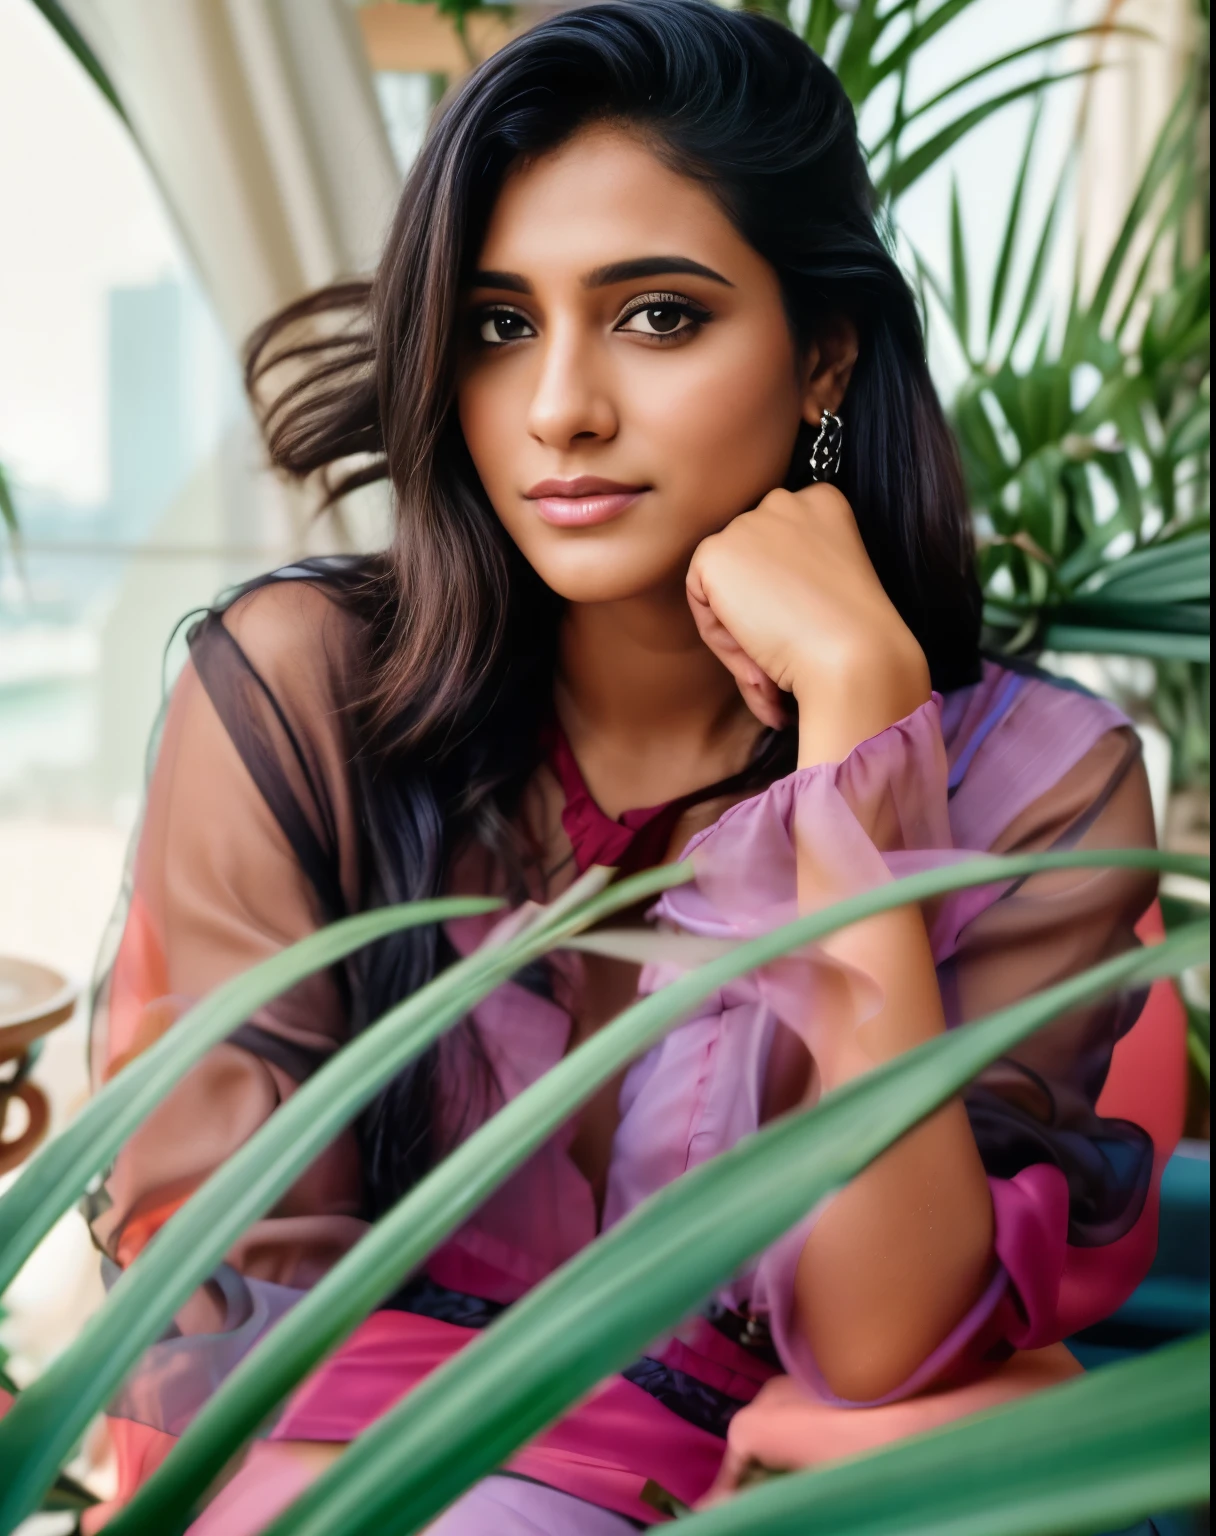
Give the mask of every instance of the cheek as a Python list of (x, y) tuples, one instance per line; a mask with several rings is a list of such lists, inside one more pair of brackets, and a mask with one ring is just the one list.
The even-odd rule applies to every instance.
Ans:
[(502, 370), (481, 369), (462, 382), (457, 392), (457, 414), (466, 445), (481, 480), (492, 500), (496, 500), (494, 483), (509, 476), (513, 452), (518, 455), (520, 438), (524, 433), (522, 391), (517, 383), (514, 389), (500, 375)]
[(724, 329), (720, 341), (708, 330), (702, 347), (695, 344), (665, 360), (667, 368), (654, 369), (634, 393), (633, 425), (663, 465), (665, 500), (710, 530), (752, 505), (785, 478), (801, 418), (801, 401), (792, 351), (783, 325), (779, 335), (749, 335)]

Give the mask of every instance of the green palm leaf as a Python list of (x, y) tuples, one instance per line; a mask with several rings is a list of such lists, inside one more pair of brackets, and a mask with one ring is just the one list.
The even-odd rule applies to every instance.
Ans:
[(970, 7), (974, 0), (945, 0), (929, 14), (914, 21), (906, 35), (884, 56), (875, 62), (866, 82), (870, 92), (888, 76), (907, 66), (918, 53), (936, 34)]
[(117, 92), (104, 67), (64, 6), (57, 0), (33, 0), (38, 10), (91, 79), (97, 88), (122, 121), (130, 128), (130, 122)]
[[(862, 916), (942, 894), (965, 870), (969, 883), (988, 883), (998, 871), (1004, 879), (1049, 868), (1076, 867), (1074, 855), (1027, 855), (1017, 861), (988, 858), (962, 868), (919, 875), (856, 898), (729, 951), (627, 1010), (547, 1073), (543, 1079), (506, 1106), (389, 1212), (234, 1371), (203, 1409), (159, 1471), (109, 1527), (114, 1536), (135, 1536), (142, 1530), (168, 1531), (183, 1520), (228, 1459), (305, 1375), (457, 1227), (600, 1086), (647, 1049), (694, 1006), (729, 981)], [(638, 959), (629, 939), (609, 930), (579, 945)], [(1103, 864), (1111, 855), (1082, 853), (1085, 866)], [(646, 935), (661, 946), (674, 936)]]
[(1184, 159), (1178, 167), (1183, 173), (1177, 175), (1175, 185), (1159, 215), (1157, 222), (1144, 248), (1140, 264), (1124, 299), (1123, 307), (1113, 329), (1115, 335), (1124, 335), (1131, 323), (1137, 306), (1144, 292), (1163, 242), (1178, 231), (1180, 221), (1194, 201), (1194, 189), (1189, 176), (1185, 172), (1187, 168)]
[(1039, 640), (1046, 649), (1062, 652), (1135, 655), (1164, 660), (1208, 661), (1210, 657), (1209, 608), (1198, 603), (1106, 602), (1098, 600), (1066, 602), (1048, 610)]
[(950, 207), (951, 286), (952, 322), (965, 358), (972, 366), (969, 280), (957, 179), (952, 177)]
[(1098, 66), (1083, 66), (1017, 85), (967, 110), (892, 167), (879, 179), (878, 190), (885, 196), (896, 199), (932, 167), (970, 131), (1002, 108), (1052, 85), (1093, 73)]
[(1210, 659), (1210, 640), (1205, 636), (1180, 634), (1138, 629), (1115, 629), (1048, 623), (1042, 627), (1040, 638), (1042, 648), (1059, 653), (1068, 653), (1141, 657), (1151, 660), (1208, 663)]
[(1100, 326), (1104, 319), (1114, 290), (1130, 250), (1148, 212), (1158, 195), (1163, 181), (1191, 148), (1188, 117), (1191, 104), (1189, 90), (1180, 93), (1156, 140), (1119, 232), (1110, 250), (1089, 305), (1090, 311)]
[[(396, 1008), (316, 1073), (176, 1214), (124, 1275), (81, 1335), (21, 1397), (0, 1427), (0, 1454), (22, 1470), (0, 1499), (0, 1531), (30, 1511), (89, 1418), (107, 1399), (146, 1344), (154, 1340), (197, 1285), (207, 1277), (245, 1227), (263, 1213), (388, 1078), (515, 969), (594, 922), (688, 876), (687, 866), (675, 866), (634, 877), (555, 919), (549, 913), (514, 940), (462, 961)], [(934, 891), (989, 883), (1022, 866), (1013, 862), (981, 858), (915, 878), (922, 883), (878, 890), (853, 915)], [(1207, 861), (1141, 850), (1056, 856), (1067, 865), (1114, 864), (1202, 873)], [(787, 949), (802, 941), (802, 930), (792, 924), (776, 942)], [(1051, 867), (1052, 855), (1034, 855), (1025, 868)]]
[(56, 1220), (68, 1209), (95, 1175), (104, 1170), (137, 1127), (209, 1050), (232, 1034), (254, 1012), (301, 981), (381, 937), (413, 927), (497, 909), (503, 903), (479, 898), (449, 899), (392, 907), (341, 920), (230, 980), (182, 1016), (165, 1035), (128, 1064), (85, 1105), (73, 1122), (32, 1159), (0, 1202), (0, 1295)]
[(1131, 601), (1206, 601), (1210, 594), (1210, 533), (1206, 530), (1134, 552), (1113, 563), (1094, 580), (1093, 587), (1101, 596)]
[(796, 1223), (820, 1198), (847, 1182), (899, 1137), (958, 1091), (979, 1071), (1050, 1019), (1119, 986), (1139, 984), (1187, 967), (1206, 953), (1210, 926), (1196, 922), (1153, 948), (1118, 957), (982, 1021), (935, 1039), (834, 1092), (813, 1109), (775, 1121), (731, 1150), (670, 1184), (531, 1292), (372, 1426), (268, 1530), (265, 1536), (380, 1536), (417, 1531), (465, 1490), (700, 1303), (714, 1286)]
[(848, 1536), (1030, 1536), (1106, 1531), (1161, 1511), (1207, 1502), (1210, 1471), (1210, 1334), (1036, 1393), (1021, 1402), (823, 1469), (780, 1477), (681, 1524), (681, 1536), (802, 1536), (813, 1530)]
[[(906, 122), (910, 124), (928, 114), (950, 98), (987, 76), (1015, 62), (1047, 49), (1087, 37), (1108, 35), (1112, 32), (1143, 37), (1148, 35), (1135, 28), (1112, 28), (1100, 25), (1075, 28), (1047, 35), (987, 61), (965, 75), (958, 78), (907, 113)], [(876, 153), (888, 145), (891, 135), (889, 130), (871, 147), (871, 153)]]
[(19, 534), (19, 522), (15, 503), (4, 467), (0, 464), (0, 524), (4, 524), (11, 538), (16, 539)]
[(987, 333), (987, 348), (990, 353), (1002, 310), (1010, 268), (1019, 230), (1025, 189), (1043, 110), (1044, 96), (1040, 95), (1035, 101), (1021, 161), (1016, 176), (994, 274), (990, 300)]
[(1042, 301), (1044, 281), (1048, 268), (1048, 259), (1054, 243), (1059, 217), (1064, 205), (1064, 195), (1075, 168), (1075, 153), (1066, 156), (1046, 211), (1022, 292), (1022, 296), (1005, 351), (1005, 367), (1010, 366), (1013, 355), (1024, 335), (1031, 318)]
[(837, 0), (811, 0), (802, 33), (804, 39), (820, 56), (825, 55), (829, 38), (834, 27), (843, 12)]
[(639, 874), (585, 901), (577, 898), (610, 877), (610, 871), (592, 870), (570, 893), (536, 915), (511, 941), (485, 947), (454, 965), (393, 1009), (342, 1049), (292, 1095), (248, 1141), (217, 1170), (120, 1277), (104, 1305), (51, 1367), (22, 1395), (0, 1425), (0, 1462), (20, 1469), (0, 1492), (0, 1532), (30, 1512), (93, 1415), (104, 1405), (144, 1348), (158, 1337), (197, 1286), (212, 1273), (236, 1238), (277, 1200), (312, 1161), (402, 1067), (513, 973), (581, 929), (691, 877), (690, 865), (677, 864)]
[(871, 55), (888, 23), (888, 18), (880, 15), (877, 0), (859, 0), (849, 19), (847, 32), (834, 60), (833, 68), (846, 92), (855, 103), (865, 99), (872, 89), (874, 78)]

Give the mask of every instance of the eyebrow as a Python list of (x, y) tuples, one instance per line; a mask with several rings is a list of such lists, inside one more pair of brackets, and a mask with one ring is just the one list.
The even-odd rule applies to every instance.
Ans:
[[(582, 280), (586, 288), (596, 288), (639, 279), (670, 274), (681, 274), (699, 276), (728, 287), (734, 286), (728, 279), (712, 269), (689, 258), (672, 255), (660, 255), (610, 263), (592, 270)], [(531, 295), (533, 287), (523, 275), (503, 270), (479, 270), (472, 275), (472, 286), (476, 288), (491, 288)]]
[(709, 267), (688, 258), (671, 255), (659, 255), (607, 264), (589, 273), (584, 280), (584, 285), (590, 288), (606, 286), (636, 279), (675, 273), (699, 276), (728, 287), (734, 286), (723, 276)]

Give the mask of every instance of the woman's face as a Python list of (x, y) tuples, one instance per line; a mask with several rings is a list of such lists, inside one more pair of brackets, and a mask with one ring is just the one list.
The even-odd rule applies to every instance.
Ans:
[(490, 500), (512, 538), (547, 585), (572, 602), (605, 602), (681, 585), (695, 546), (785, 480), (800, 422), (818, 417), (809, 363), (796, 355), (775, 271), (736, 231), (709, 190), (664, 166), (639, 138), (622, 129), (596, 126), (511, 175), (496, 202), (465, 308), (458, 407), (465, 440)]

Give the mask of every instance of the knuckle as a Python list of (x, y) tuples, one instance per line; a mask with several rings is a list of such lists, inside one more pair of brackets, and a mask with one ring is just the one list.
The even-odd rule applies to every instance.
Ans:
[(693, 557), (693, 563), (702, 574), (715, 565), (722, 549), (726, 531), (711, 535), (701, 540), (697, 547)]
[(763, 509), (767, 511), (788, 512), (798, 506), (796, 494), (780, 487), (768, 492), (760, 502), (757, 510)]

